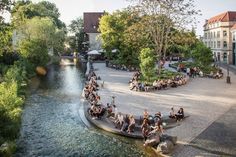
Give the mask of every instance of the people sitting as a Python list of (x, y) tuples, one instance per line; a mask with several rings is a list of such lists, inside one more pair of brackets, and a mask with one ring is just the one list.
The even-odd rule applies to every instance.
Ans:
[(124, 122), (121, 129), (122, 132), (126, 132), (128, 129), (128, 127), (130, 122), (129, 117), (127, 114), (124, 118)]
[(144, 146), (152, 146), (156, 145), (160, 143), (160, 138), (162, 135), (164, 131), (162, 126), (161, 123), (162, 122), (157, 122), (154, 127), (150, 127), (153, 129), (151, 132), (149, 132), (147, 139), (144, 144)]
[(107, 104), (107, 108), (106, 106), (107, 114), (107, 118), (112, 117), (110, 116), (114, 116), (113, 110), (111, 105), (108, 103)]
[(184, 117), (184, 112), (183, 108), (180, 108), (177, 113), (176, 115), (175, 113), (176, 119), (176, 121), (179, 121), (183, 119)]
[(135, 120), (133, 115), (130, 115), (129, 119), (129, 123), (127, 132), (129, 133), (134, 132), (135, 124)]
[(146, 108), (143, 113), (143, 119), (148, 119), (149, 115), (148, 111), (147, 110)]
[(124, 118), (122, 114), (121, 113), (120, 111), (117, 116), (117, 118), (115, 122), (115, 127), (121, 129), (124, 123)]
[(161, 122), (162, 122), (162, 117), (161, 112), (157, 112), (154, 117), (154, 123)]
[(142, 131), (142, 135), (143, 135), (145, 142), (147, 138), (150, 131), (150, 126), (148, 122), (148, 119), (144, 119), (144, 120), (141, 126)]
[(174, 112), (174, 107), (172, 107), (170, 113), (169, 117), (173, 119), (176, 119), (175, 110)]

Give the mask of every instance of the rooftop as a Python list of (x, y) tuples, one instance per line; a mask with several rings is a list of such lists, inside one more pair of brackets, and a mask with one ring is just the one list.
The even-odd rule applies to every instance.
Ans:
[(236, 25), (235, 23), (231, 29), (233, 30), (236, 30)]
[(229, 11), (225, 12), (216, 16), (213, 17), (206, 21), (208, 22), (205, 23), (209, 24), (217, 22), (225, 22), (236, 21), (236, 11)]
[(104, 14), (104, 12), (85, 12), (84, 15), (84, 32), (87, 33), (98, 33), (99, 20)]

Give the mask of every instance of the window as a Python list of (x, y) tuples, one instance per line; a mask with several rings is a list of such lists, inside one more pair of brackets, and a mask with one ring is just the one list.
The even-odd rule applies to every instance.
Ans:
[(223, 31), (223, 35), (224, 37), (227, 36), (227, 31)]
[(223, 47), (226, 48), (227, 48), (227, 41), (224, 41), (223, 43)]
[(204, 37), (205, 35), (205, 39), (207, 39), (207, 33), (205, 33)]
[(214, 48), (216, 48), (216, 41), (214, 41)]
[(208, 35), (208, 39), (210, 39), (210, 33), (209, 31), (207, 37)]
[(217, 38), (220, 38), (220, 31), (217, 31)]
[(208, 45), (208, 47), (211, 47), (211, 44), (209, 40)]
[(207, 46), (207, 42), (203, 43)]
[(214, 39), (216, 36), (215, 31), (214, 33)]
[(221, 46), (221, 45), (220, 41), (217, 41), (217, 48), (220, 48)]
[(211, 48), (213, 48), (213, 41), (211, 41)]
[(210, 38), (214, 37), (213, 36), (212, 31), (210, 34)]

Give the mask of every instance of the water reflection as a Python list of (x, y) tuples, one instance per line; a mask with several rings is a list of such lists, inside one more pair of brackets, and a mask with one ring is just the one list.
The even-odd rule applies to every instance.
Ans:
[(30, 95), (27, 100), (23, 114), (22, 123), (21, 135), (18, 141), (18, 148), (15, 157), (50, 156), (48, 157), (85, 156), (110, 156), (114, 157), (119, 156), (129, 156), (133, 157), (148, 156), (142, 151), (140, 151), (134, 141), (109, 134), (103, 132), (92, 128), (87, 128), (83, 123), (79, 115), (79, 110), (81, 105), (80, 98), (83, 86), (82, 72), (74, 66), (51, 66), (47, 77), (41, 78), (41, 82), (37, 91)]

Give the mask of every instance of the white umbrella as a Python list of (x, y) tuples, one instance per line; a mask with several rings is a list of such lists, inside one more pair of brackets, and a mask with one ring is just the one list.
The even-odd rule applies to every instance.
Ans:
[(117, 49), (113, 49), (112, 52), (112, 53), (116, 53), (118, 50)]
[(105, 52), (105, 50), (103, 49), (98, 50), (99, 53)]
[(102, 55), (96, 50), (91, 50), (93, 51), (90, 51), (86, 54), (89, 55)]

